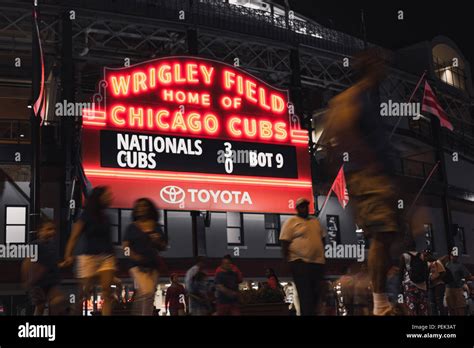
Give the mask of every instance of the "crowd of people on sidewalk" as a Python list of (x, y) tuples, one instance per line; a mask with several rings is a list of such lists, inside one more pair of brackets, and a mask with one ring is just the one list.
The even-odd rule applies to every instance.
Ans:
[[(66, 314), (65, 297), (60, 290), (60, 267), (70, 267), (75, 261), (80, 299), (89, 296), (93, 287), (100, 284), (103, 299), (102, 315), (111, 315), (114, 303), (113, 285), (121, 282), (115, 275), (116, 259), (110, 233), (110, 224), (105, 213), (112, 200), (112, 195), (106, 187), (98, 187), (93, 190), (86, 203), (85, 208), (75, 224), (65, 249), (64, 261), (59, 262), (56, 251), (56, 233), (54, 223), (46, 218), (38, 229), (37, 242), (40, 255), (36, 263), (26, 260), (23, 264), (24, 281), (29, 290), (36, 315), (43, 315), (46, 303), (50, 314)], [(327, 313), (322, 307), (332, 290), (337, 315), (368, 315), (373, 311), (377, 298), (373, 294), (373, 283), (365, 264), (356, 264), (348, 268), (347, 273), (332, 283), (324, 279), (324, 266), (326, 261), (324, 255), (325, 233), (317, 219), (309, 215), (309, 200), (299, 199), (296, 203), (297, 214), (285, 221), (280, 234), (282, 253), (289, 266), (294, 285), (291, 291), (292, 309), (298, 315), (319, 315)], [(454, 252), (443, 258), (435, 259), (430, 252), (416, 252), (416, 246), (413, 242), (402, 255), (398, 266), (392, 265), (386, 276), (386, 295), (391, 307), (401, 309), (400, 314), (413, 315), (463, 315), (467, 313), (466, 289), (472, 302), (473, 290), (467, 287), (467, 282), (473, 278)], [(167, 288), (165, 298), (165, 312), (173, 316), (190, 315), (240, 315), (240, 294), (239, 286), (244, 280), (242, 273), (229, 255), (225, 255), (212, 275), (215, 281), (209, 282), (205, 269), (206, 259), (198, 256), (195, 264), (184, 275), (184, 285), (180, 284), (178, 274), (172, 273), (170, 277), (171, 285)], [(154, 311), (154, 301), (159, 277), (166, 265), (159, 252), (166, 249), (167, 241), (158, 222), (158, 211), (151, 199), (141, 198), (136, 201), (133, 207), (131, 223), (127, 226), (122, 245), (124, 254), (128, 258), (129, 272), (135, 284), (135, 292), (133, 298), (133, 315), (152, 315)], [(273, 269), (267, 269), (265, 287), (280, 291), (288, 298), (288, 286), (283, 287)], [(72, 256), (74, 249), (81, 235), (83, 242), (81, 255)], [(73, 313), (81, 313), (83, 301), (77, 301)]]

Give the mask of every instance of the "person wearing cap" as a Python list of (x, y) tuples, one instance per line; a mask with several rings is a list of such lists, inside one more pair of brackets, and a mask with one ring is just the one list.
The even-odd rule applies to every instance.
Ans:
[(305, 198), (299, 198), (296, 202), (296, 215), (286, 220), (282, 227), (280, 235), (280, 239), (284, 258), (288, 261), (290, 268), (299, 297), (301, 315), (316, 315), (316, 310), (320, 294), (321, 286), (320, 284), (323, 279), (325, 259), (324, 254), (324, 239), (326, 235), (319, 222), (315, 217), (309, 215), (309, 200)]

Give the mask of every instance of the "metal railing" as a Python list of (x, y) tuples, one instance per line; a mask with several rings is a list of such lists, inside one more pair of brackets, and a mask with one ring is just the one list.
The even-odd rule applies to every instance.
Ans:
[[(120, 2), (112, 0), (69, 0), (67, 4), (68, 8), (102, 11), (112, 13), (141, 16), (152, 19), (159, 19), (173, 22), (190, 23), (233, 32), (238, 32), (261, 37), (298, 44), (299, 43), (320, 48), (332, 50), (340, 53), (351, 54), (363, 49), (364, 45), (362, 40), (353, 36), (325, 27), (309, 19), (305, 19), (296, 14), (290, 17), (289, 12), (276, 5), (268, 5), (268, 10), (254, 9), (242, 5), (232, 4), (222, 0), (121, 0)], [(62, 7), (65, 3), (60, 0), (43, 0), (42, 4)], [(278, 14), (270, 10), (272, 6), (281, 12), (285, 10), (284, 14)]]
[(417, 120), (411, 120), (411, 118), (408, 122), (408, 126), (410, 131), (414, 133), (419, 137), (424, 140), (427, 140), (431, 142), (433, 135), (431, 125), (431, 123), (421, 119)]
[(29, 143), (31, 140), (31, 132), (30, 123), (28, 120), (8, 119), (0, 119), (0, 143)]
[[(425, 179), (427, 178), (433, 168), (437, 164), (433, 163), (425, 162), (398, 157), (393, 156), (389, 158), (391, 159), (395, 170), (395, 174), (403, 176), (410, 177)], [(441, 172), (437, 170), (433, 174), (431, 180), (442, 181)]]

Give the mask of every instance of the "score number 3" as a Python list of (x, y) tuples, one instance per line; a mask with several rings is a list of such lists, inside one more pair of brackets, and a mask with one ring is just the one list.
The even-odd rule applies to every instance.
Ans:
[(225, 152), (224, 154), (225, 160), (224, 164), (226, 173), (231, 174), (233, 171), (232, 149), (232, 144), (228, 142), (225, 142), (224, 144), (225, 148)]

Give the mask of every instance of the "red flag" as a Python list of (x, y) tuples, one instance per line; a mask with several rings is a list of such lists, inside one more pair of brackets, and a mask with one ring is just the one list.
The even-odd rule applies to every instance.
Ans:
[(424, 94), (422, 104), (422, 111), (431, 113), (437, 117), (440, 121), (441, 127), (445, 127), (452, 131), (454, 130), (453, 125), (449, 121), (447, 115), (442, 108), (437, 99), (436, 96), (426, 80), (425, 85)]
[(338, 198), (339, 202), (344, 209), (348, 203), (349, 199), (348, 191), (346, 185), (345, 177), (344, 175), (343, 166), (342, 166), (338, 173), (331, 189), (336, 195)]

